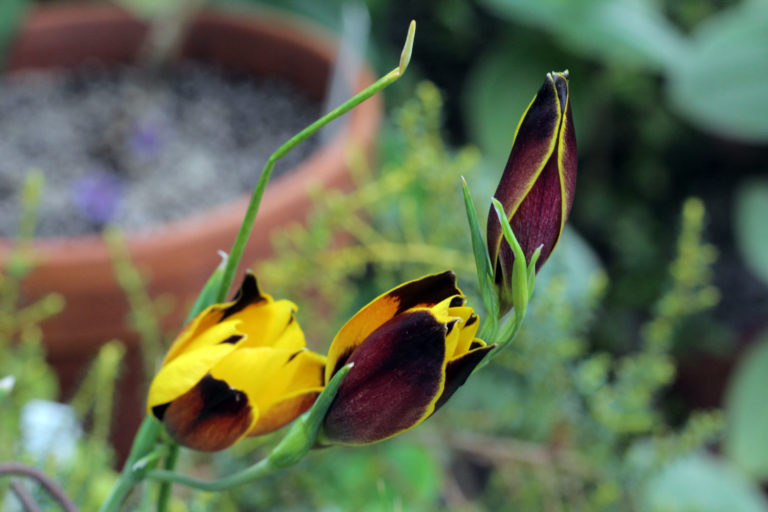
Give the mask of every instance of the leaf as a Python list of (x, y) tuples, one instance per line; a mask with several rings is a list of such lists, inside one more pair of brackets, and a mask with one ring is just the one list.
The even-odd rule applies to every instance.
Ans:
[(683, 458), (665, 467), (654, 476), (650, 480), (642, 490), (640, 511), (649, 512), (768, 512), (768, 504), (757, 486), (751, 482), (739, 471), (716, 458), (703, 454), (695, 454)]
[(306, 412), (295, 421), (285, 436), (269, 455), (269, 461), (278, 467), (286, 467), (298, 462), (315, 446), (321, 426), (325, 418), (326, 414), (336, 395), (341, 382), (352, 367), (354, 363), (349, 363), (338, 370), (334, 375), (317, 398), (311, 409)]
[(741, 185), (737, 190), (735, 199), (734, 228), (736, 241), (744, 259), (754, 274), (761, 278), (764, 282), (768, 283), (768, 224), (766, 220), (768, 216), (768, 180), (751, 180)]
[(483, 3), (514, 22), (521, 22), (544, 29), (560, 40), (562, 46), (575, 50), (591, 58), (598, 57), (626, 65), (656, 69), (664, 69), (675, 65), (685, 58), (685, 41), (677, 28), (665, 17), (652, 1), (632, 0), (482, 0)]
[(705, 21), (694, 31), (688, 57), (669, 70), (669, 98), (678, 111), (703, 128), (723, 135), (756, 142), (768, 140), (768, 103), (765, 99), (768, 93), (768, 32), (768, 2), (752, 2), (737, 6)]
[(216, 302), (217, 297), (221, 284), (227, 260), (228, 260), (228, 255), (222, 251), (218, 252), (223, 259), (213, 272), (200, 292), (185, 321), (185, 324), (190, 322), (194, 317), (208, 307)]
[(760, 343), (747, 352), (741, 361), (729, 385), (725, 401), (726, 424), (725, 439), (725, 450), (729, 457), (742, 469), (754, 477), (764, 480), (768, 479), (768, 409), (765, 405), (765, 394), (768, 389), (768, 332), (764, 332)]
[(595, 286), (600, 284), (606, 277), (600, 261), (596, 253), (582, 237), (574, 229), (567, 225), (552, 255), (536, 277), (536, 289), (545, 289), (553, 279), (566, 276), (564, 294), (568, 304), (576, 311), (581, 313), (576, 316), (579, 322), (586, 322), (589, 318), (588, 311), (584, 311), (585, 307), (594, 303), (595, 293)]
[(462, 176), (462, 189), (475, 261), (479, 287), (485, 308), (489, 316), (488, 320), (492, 325), (492, 332), (495, 332), (497, 323), (499, 306), (493, 280), (493, 273), (486, 245), (480, 228), (476, 210), (466, 182)]

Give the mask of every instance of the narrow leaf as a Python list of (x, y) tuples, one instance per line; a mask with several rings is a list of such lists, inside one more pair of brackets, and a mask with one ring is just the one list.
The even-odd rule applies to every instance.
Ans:
[(194, 317), (206, 308), (216, 302), (218, 293), (220, 288), (226, 265), (229, 256), (221, 250), (219, 253), (222, 259), (220, 263), (213, 272), (202, 289), (186, 318), (185, 323), (189, 323)]
[(473, 202), (465, 179), (462, 176), (462, 188), (474, 255), (475, 259), (478, 283), (482, 298), (485, 308), (489, 315), (487, 321), (491, 322), (492, 332), (495, 333), (497, 328), (499, 308), (498, 298), (493, 283), (493, 271), (487, 250), (487, 246), (482, 235), (476, 210)]
[(512, 288), (513, 304), (516, 316), (523, 317), (529, 298), (528, 289), (527, 266), (525, 257), (521, 247), (515, 236), (503, 207), (497, 199), (493, 198), (493, 204), (502, 227), (502, 231), (505, 239), (512, 249), (515, 255), (515, 260), (513, 265)]
[(277, 467), (285, 467), (296, 463), (303, 458), (316, 443), (319, 430), (326, 415), (327, 411), (336, 395), (339, 387), (343, 379), (352, 367), (353, 363), (346, 365), (336, 372), (319, 396), (310, 410), (302, 415), (292, 426), (288, 433), (274, 449), (269, 456), (269, 462)]

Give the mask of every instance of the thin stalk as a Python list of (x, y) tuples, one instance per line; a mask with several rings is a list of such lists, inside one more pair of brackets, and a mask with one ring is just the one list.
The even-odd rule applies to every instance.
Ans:
[[(170, 501), (171, 491), (171, 482), (162, 482), (159, 489), (157, 504), (157, 512), (166, 512)], [(169, 444), (169, 452), (165, 460), (165, 469), (172, 472), (177, 462), (179, 453), (179, 447), (176, 443)]]
[(415, 21), (412, 21), (409, 27), (408, 35), (402, 52), (399, 66), (340, 106), (323, 116), (290, 139), (273, 153), (267, 161), (257, 184), (252, 194), (241, 226), (227, 260), (222, 281), (217, 296), (217, 302), (222, 302), (226, 300), (238, 266), (249, 238), (258, 209), (276, 162), (305, 140), (329, 123), (393, 83), (402, 76), (406, 69), (410, 60), (415, 32)]
[(198, 479), (168, 470), (151, 470), (146, 473), (146, 478), (166, 483), (173, 483), (182, 485), (204, 491), (222, 491), (247, 482), (264, 477), (284, 467), (275, 465), (268, 457), (241, 471), (220, 479), (207, 481)]
[(141, 479), (134, 469), (134, 464), (151, 451), (155, 444), (160, 428), (160, 424), (155, 420), (148, 416), (144, 420), (139, 429), (130, 452), (118, 481), (112, 489), (107, 499), (99, 509), (99, 512), (116, 512), (125, 499), (133, 488)]

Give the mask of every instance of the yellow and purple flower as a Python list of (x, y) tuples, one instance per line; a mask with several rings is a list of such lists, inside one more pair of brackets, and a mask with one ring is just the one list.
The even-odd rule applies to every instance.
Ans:
[(260, 290), (254, 276), (248, 272), (234, 301), (210, 306), (191, 321), (172, 344), (160, 370), (151, 383), (147, 405), (148, 411), (164, 424), (171, 435), (179, 444), (201, 451), (214, 451), (226, 448), (245, 436), (261, 435), (282, 427), (310, 408), (323, 388), (325, 358), (306, 349), (304, 335), (295, 319), (296, 305), (286, 300), (275, 300)]
[(325, 375), (326, 383), (344, 364), (355, 363), (342, 382), (324, 420), (323, 429), (325, 442), (337, 444), (366, 444), (390, 438), (419, 424), (436, 411), (461, 386), (491, 348), (475, 336), (478, 326), (478, 318), (471, 308), (465, 305), (466, 299), (456, 285), (456, 276), (449, 271), (408, 282), (376, 298), (348, 321), (337, 334), (330, 347)]
[[(569, 96), (568, 71), (560, 73), (551, 72), (523, 115), (518, 125), (510, 155), (494, 197), (500, 201), (528, 263), (537, 248), (542, 247), (536, 265), (537, 272), (548, 258), (561, 236), (573, 202), (577, 170), (577, 152)], [(492, 205), (487, 224), (487, 240), (491, 263), (504, 309), (510, 307), (509, 292), (512, 287), (512, 269), (515, 256), (512, 249), (503, 237), (501, 225)]]

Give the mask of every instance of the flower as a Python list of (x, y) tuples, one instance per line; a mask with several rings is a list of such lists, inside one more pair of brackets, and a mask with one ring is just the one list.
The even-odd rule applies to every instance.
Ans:
[[(573, 202), (577, 168), (577, 155), (569, 95), (568, 71), (560, 73), (548, 73), (544, 82), (519, 122), (509, 158), (494, 196), (501, 202), (514, 233), (529, 263), (536, 248), (541, 247), (541, 253), (536, 265), (537, 272), (549, 257), (562, 233)], [(511, 288), (514, 253), (502, 235), (501, 225), (492, 205), (487, 224), (487, 237), (489, 253), (497, 284), (501, 287), (502, 302), (509, 306), (508, 294)]]
[(342, 382), (324, 420), (323, 433), (326, 442), (337, 444), (365, 444), (387, 439), (419, 424), (432, 414), (461, 386), (491, 348), (475, 337), (479, 322), (471, 307), (465, 306), (465, 298), (456, 285), (456, 276), (451, 271), (427, 276), (404, 284), (376, 298), (350, 319), (337, 334), (330, 347), (325, 375), (327, 383), (338, 369), (349, 363), (355, 363)]
[(172, 344), (160, 370), (151, 383), (147, 404), (148, 412), (164, 423), (171, 436), (180, 444), (202, 451), (214, 451), (226, 448), (243, 437), (268, 433), (290, 422), (310, 407), (323, 387), (324, 357), (307, 350), (303, 333), (294, 317), (297, 307), (288, 300), (276, 300), (260, 291), (254, 275), (247, 273), (235, 298), (230, 302), (210, 306), (191, 321)]

